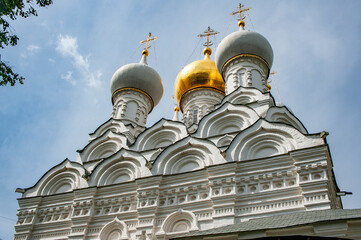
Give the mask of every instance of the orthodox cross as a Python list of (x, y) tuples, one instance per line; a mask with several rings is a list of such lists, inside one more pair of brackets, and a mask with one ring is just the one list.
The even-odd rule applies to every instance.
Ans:
[(239, 21), (245, 20), (243, 19), (246, 18), (242, 16), (242, 13), (245, 12), (249, 11), (252, 8), (244, 8), (244, 5), (242, 5), (241, 2), (237, 8), (238, 10), (234, 12), (231, 13), (231, 15), (234, 15), (232, 16), (239, 14), (239, 18), (236, 19)]
[(217, 35), (219, 32), (214, 31), (214, 30), (209, 27), (208, 27), (206, 31), (205, 31), (201, 34), (198, 35), (198, 37), (207, 37), (207, 42), (202, 45), (208, 48), (214, 44), (212, 43), (214, 42), (210, 41), (210, 36), (215, 35)]
[(142, 44), (146, 44), (145, 48), (143, 49), (146, 51), (151, 47), (150, 42), (156, 40), (157, 38), (155, 35), (154, 38), (150, 32), (147, 38), (148, 39), (143, 40), (138, 43)]

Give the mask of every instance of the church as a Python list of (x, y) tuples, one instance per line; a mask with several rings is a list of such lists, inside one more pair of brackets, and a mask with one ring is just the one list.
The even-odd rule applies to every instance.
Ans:
[(44, 239), (94, 240), (137, 239), (143, 240), (170, 239), (331, 239), (361, 239), (361, 209), (344, 210), (341, 199), (342, 193), (336, 183), (326, 132), (310, 133), (298, 118), (285, 106), (276, 102), (270, 91), (269, 78), (273, 61), (273, 50), (267, 39), (257, 32), (246, 30), (242, 14), (249, 9), (240, 5), (234, 14), (239, 15), (239, 30), (225, 37), (214, 50), (215, 61), (211, 60), (212, 53), (210, 37), (218, 33), (210, 28), (198, 36), (205, 38), (204, 58), (189, 64), (180, 70), (174, 85), (174, 96), (177, 103), (172, 120), (161, 119), (151, 127), (146, 127), (147, 117), (158, 104), (164, 92), (161, 76), (147, 62), (151, 42), (157, 38), (150, 34), (146, 40), (141, 41), (145, 46), (142, 52), (140, 62), (121, 66), (114, 74), (110, 82), (111, 98), (113, 108), (109, 120), (102, 124), (90, 134), (88, 143), (78, 151), (78, 158), (74, 161), (67, 159), (47, 171), (32, 187), (15, 189), (23, 195), (19, 199), (18, 219), (15, 228), (15, 240)]

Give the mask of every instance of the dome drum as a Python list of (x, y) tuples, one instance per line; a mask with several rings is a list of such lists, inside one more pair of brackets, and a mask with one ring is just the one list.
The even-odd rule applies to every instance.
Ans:
[(227, 67), (229, 67), (230, 63), (236, 60), (243, 58), (249, 58), (258, 59), (253, 61), (257, 61), (258, 60), (261, 64), (262, 62), (262, 66), (259, 67), (263, 67), (263, 63), (266, 68), (267, 71), (265, 72), (269, 72), (270, 68), (269, 64), (262, 58), (256, 55), (250, 54), (241, 54), (236, 56), (235, 56), (230, 59), (224, 63), (223, 67), (222, 68), (222, 73), (226, 72), (227, 71)]
[(262, 92), (266, 92), (269, 91), (267, 87), (267, 76), (269, 73), (269, 69), (265, 61), (258, 57), (253, 55), (242, 55), (234, 58), (230, 60), (223, 70), (223, 77), (226, 83), (225, 82), (226, 95), (230, 94), (241, 86), (244, 87), (253, 87), (258, 89)]
[(182, 112), (184, 112), (184, 107), (182, 106), (186, 105), (183, 103), (183, 100), (187, 98), (188, 95), (196, 91), (201, 90), (208, 90), (221, 94), (224, 98), (225, 92), (220, 90), (218, 89), (220, 88), (210, 87), (198, 86), (200, 87), (195, 87), (191, 89), (190, 89), (184, 93), (181, 97), (180, 101), (179, 102), (179, 107)]
[(118, 90), (114, 93), (113, 100), (114, 98), (113, 106), (113, 110), (112, 117), (116, 119), (123, 120), (129, 123), (134, 123), (140, 126), (145, 127), (147, 118), (153, 107), (151, 100), (148, 94), (138, 89), (130, 88), (123, 88)]
[(146, 96), (149, 100), (151, 104), (151, 108), (150, 113), (151, 111), (154, 107), (154, 103), (152, 97), (147, 93), (141, 90), (136, 88), (126, 87), (125, 88), (121, 88), (115, 91), (112, 95), (112, 104), (114, 105), (116, 102), (117, 96), (120, 92), (125, 91), (135, 91)]
[(214, 106), (220, 103), (224, 97), (224, 93), (214, 89), (208, 88), (196, 88), (198, 89), (191, 90), (186, 93), (182, 96), (181, 102), (181, 106), (183, 110), (183, 123), (188, 127), (192, 126), (192, 124), (198, 124), (201, 119), (210, 112), (214, 111)]

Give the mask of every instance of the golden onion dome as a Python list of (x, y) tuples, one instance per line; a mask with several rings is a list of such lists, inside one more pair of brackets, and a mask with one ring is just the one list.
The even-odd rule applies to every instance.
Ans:
[(225, 86), (224, 81), (217, 69), (214, 61), (209, 58), (212, 52), (208, 47), (203, 50), (205, 56), (203, 60), (199, 60), (191, 63), (186, 66), (182, 69), (178, 75), (175, 83), (174, 94), (175, 98), (177, 102), (180, 107), (181, 100), (185, 93), (187, 93), (196, 89), (212, 89), (216, 91), (220, 92), (224, 94), (225, 90)]

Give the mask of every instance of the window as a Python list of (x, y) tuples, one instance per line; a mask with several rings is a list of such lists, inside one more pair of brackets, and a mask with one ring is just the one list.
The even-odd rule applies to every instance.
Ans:
[(196, 124), (198, 120), (198, 109), (194, 109), (193, 114), (193, 123)]

